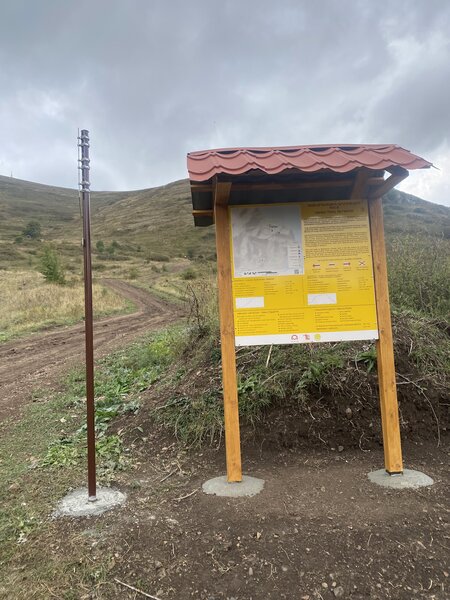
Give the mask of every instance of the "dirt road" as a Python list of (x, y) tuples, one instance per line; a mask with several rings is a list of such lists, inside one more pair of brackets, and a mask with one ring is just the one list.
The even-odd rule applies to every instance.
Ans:
[[(17, 413), (18, 409), (30, 401), (32, 389), (57, 385), (62, 371), (83, 360), (84, 354), (84, 322), (73, 326), (61, 327), (23, 339), (13, 341), (0, 345), (0, 423)], [(95, 358), (98, 358), (131, 341), (137, 336), (167, 324), (181, 316), (180, 310), (175, 306), (121, 280), (102, 280), (107, 286), (133, 302), (138, 310), (132, 314), (102, 318), (94, 323), (94, 333)]]

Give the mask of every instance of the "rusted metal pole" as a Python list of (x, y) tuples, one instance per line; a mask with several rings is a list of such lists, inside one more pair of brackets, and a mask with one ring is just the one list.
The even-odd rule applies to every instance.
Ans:
[(83, 228), (84, 272), (85, 298), (85, 339), (86, 361), (86, 390), (87, 412), (87, 445), (88, 479), (88, 498), (90, 502), (96, 500), (96, 473), (95, 420), (94, 385), (93, 327), (92, 281), (90, 218), (90, 183), (89, 172), (90, 168), (89, 149), (89, 130), (82, 130), (79, 137), (80, 159), (79, 157), (81, 175), (80, 188), (82, 206)]

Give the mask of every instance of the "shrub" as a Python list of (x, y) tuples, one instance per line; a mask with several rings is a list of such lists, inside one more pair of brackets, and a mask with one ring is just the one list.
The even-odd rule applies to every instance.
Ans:
[(26, 225), (22, 232), (23, 236), (33, 239), (39, 239), (41, 236), (41, 226), (39, 222), (37, 221), (31, 221), (26, 224)]
[(41, 259), (41, 266), (40, 271), (44, 276), (45, 280), (50, 283), (65, 284), (65, 273), (59, 257), (55, 249), (50, 246), (45, 246)]
[(197, 276), (196, 271), (190, 268), (186, 270), (181, 274), (182, 279), (187, 280), (192, 280), (196, 279)]
[(155, 253), (150, 253), (148, 257), (149, 259), (150, 260), (158, 262), (170, 262), (170, 257), (167, 255)]
[(98, 240), (96, 244), (96, 248), (99, 253), (103, 253), (105, 250), (105, 245), (103, 241), (102, 240)]

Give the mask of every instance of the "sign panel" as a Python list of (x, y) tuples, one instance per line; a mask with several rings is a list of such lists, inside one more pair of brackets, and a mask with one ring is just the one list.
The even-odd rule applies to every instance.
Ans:
[(334, 201), (325, 201), (262, 205), (231, 206), (231, 235), (235, 337), (236, 345), (282, 344), (378, 339), (367, 200)]

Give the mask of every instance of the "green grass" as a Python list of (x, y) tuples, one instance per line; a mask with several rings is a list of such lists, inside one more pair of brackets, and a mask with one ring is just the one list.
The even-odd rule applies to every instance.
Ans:
[(450, 315), (450, 239), (446, 239), (405, 234), (400, 234), (388, 240), (388, 263), (390, 295), (392, 306), (414, 311), (430, 316), (448, 319)]
[[(111, 423), (118, 417), (137, 412), (139, 408), (139, 396), (159, 380), (164, 369), (172, 358), (179, 329), (175, 328), (151, 336), (107, 357), (98, 363), (95, 376), (95, 425), (97, 444), (97, 453), (100, 460), (100, 472), (104, 478), (111, 476), (118, 469), (124, 468), (124, 461), (121, 450), (122, 442), (120, 437), (109, 433)], [(52, 442), (41, 462), (42, 467), (63, 467), (77, 464), (86, 456), (86, 426), (84, 422), (69, 435), (63, 435)], [(77, 369), (70, 373), (66, 380), (67, 394), (74, 406), (83, 406), (85, 401), (85, 371)]]
[[(86, 446), (84, 373), (79, 369), (71, 372), (66, 378), (64, 391), (60, 394), (36, 389), (33, 403), (28, 406), (19, 422), (2, 424), (0, 440), (0, 593), (14, 584), (15, 597), (28, 597), (26, 593), (40, 593), (45, 598), (48, 589), (57, 589), (56, 596), (62, 598), (78, 597), (65, 594), (73, 586), (86, 585), (89, 589), (107, 574), (109, 557), (107, 552), (90, 566), (86, 564), (80, 569), (80, 557), (86, 556), (86, 543), (68, 544), (57, 563), (48, 548), (47, 540), (51, 537), (54, 526), (48, 517), (58, 501), (70, 488), (86, 484)], [(142, 339), (133, 345), (102, 360), (96, 368), (96, 427), (98, 476), (100, 484), (107, 484), (117, 477), (119, 471), (127, 468), (129, 464), (123, 436), (127, 416), (139, 410), (141, 395), (159, 380), (172, 359), (180, 337), (180, 328), (173, 328)], [(19, 578), (14, 568), (15, 564), (27, 564), (27, 570)], [(117, 430), (116, 424), (118, 417), (122, 426)]]

